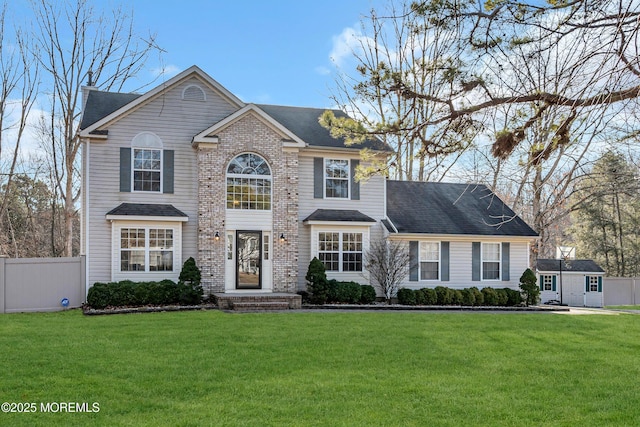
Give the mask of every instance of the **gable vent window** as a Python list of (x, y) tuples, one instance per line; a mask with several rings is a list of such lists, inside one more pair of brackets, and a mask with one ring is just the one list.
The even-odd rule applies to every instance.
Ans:
[(195, 85), (190, 85), (184, 89), (182, 98), (186, 101), (197, 101), (202, 102), (206, 100), (206, 97), (204, 92), (199, 86)]

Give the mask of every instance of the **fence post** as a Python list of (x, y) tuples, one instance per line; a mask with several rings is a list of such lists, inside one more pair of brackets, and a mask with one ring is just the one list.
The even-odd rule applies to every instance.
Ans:
[(5, 297), (6, 293), (6, 276), (5, 271), (7, 255), (0, 255), (0, 313), (5, 313), (6, 307), (6, 301)]
[(87, 292), (86, 283), (86, 255), (82, 255), (78, 258), (80, 258), (80, 281), (79, 279), (80, 287), (80, 293), (82, 296), (82, 302), (85, 303), (86, 301)]

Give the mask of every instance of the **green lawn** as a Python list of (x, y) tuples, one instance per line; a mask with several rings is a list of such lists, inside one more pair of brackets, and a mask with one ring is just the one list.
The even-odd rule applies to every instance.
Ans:
[(617, 306), (607, 306), (604, 308), (611, 309), (632, 310), (640, 310), (640, 305), (619, 305)]
[(42, 403), (53, 402), (98, 402), (99, 413), (0, 413), (0, 425), (128, 425), (331, 426), (519, 426), (575, 426), (640, 425), (640, 394), (637, 385), (640, 374), (640, 318), (633, 315), (588, 315), (457, 313), (316, 313), (228, 314), (217, 311), (158, 313), (85, 317), (77, 310), (61, 313), (0, 315), (0, 402)]

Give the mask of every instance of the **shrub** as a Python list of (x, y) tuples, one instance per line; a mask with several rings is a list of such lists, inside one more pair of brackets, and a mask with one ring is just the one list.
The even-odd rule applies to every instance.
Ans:
[(203, 290), (200, 284), (201, 282), (201, 273), (193, 257), (189, 257), (184, 263), (179, 278), (177, 293), (178, 303), (186, 305), (192, 305), (201, 304), (203, 297)]
[(359, 302), (361, 297), (361, 287), (359, 283), (353, 282), (337, 282), (336, 297), (336, 302), (341, 303), (355, 304)]
[(89, 289), (87, 296), (87, 301), (88, 305), (94, 308), (98, 309), (102, 309), (108, 306), (110, 298), (110, 291), (107, 283), (103, 283), (97, 282)]
[(537, 278), (535, 274), (531, 269), (527, 268), (523, 274), (520, 278), (520, 288), (524, 294), (524, 301), (527, 306), (537, 304), (538, 298), (540, 291), (536, 283), (537, 282)]
[(473, 294), (474, 300), (474, 306), (480, 306), (484, 304), (484, 296), (480, 290), (479, 291), (477, 287), (473, 287), (469, 288), (469, 293)]
[(495, 289), (495, 291), (497, 295), (497, 305), (500, 306), (506, 306), (508, 302), (508, 295), (505, 289)]
[(338, 292), (339, 282), (334, 279), (330, 279), (326, 281), (325, 290), (326, 288), (326, 298), (325, 303), (335, 303), (339, 302)]
[(522, 304), (523, 302), (523, 298), (521, 292), (508, 288), (504, 288), (504, 292), (505, 292), (507, 296), (507, 300), (506, 305), (511, 306), (518, 306)]
[(481, 290), (481, 292), (483, 296), (484, 304), (488, 306), (497, 306), (498, 304), (498, 296), (496, 291), (494, 288), (486, 287)]
[(461, 290), (457, 289), (451, 289), (452, 294), (451, 303), (453, 305), (462, 305), (462, 294)]
[(115, 307), (122, 306), (165, 305), (174, 304), (197, 304), (202, 302), (202, 297), (201, 288), (185, 284), (181, 282), (177, 284), (170, 280), (164, 280), (160, 282), (134, 282), (126, 280), (125, 281), (110, 283), (96, 283), (89, 290), (87, 297), (87, 302), (89, 306), (97, 309), (101, 309), (111, 306)]
[(454, 294), (452, 289), (446, 287), (440, 286), (435, 287), (435, 291), (437, 295), (437, 305), (451, 305), (453, 302)]
[(326, 304), (328, 297), (328, 283), (324, 264), (315, 256), (310, 263), (307, 273), (305, 277), (308, 283), (307, 289), (310, 294), (310, 302), (313, 304)]
[(297, 294), (301, 296), (302, 302), (304, 304), (310, 303), (309, 302), (309, 298), (310, 294), (306, 291), (298, 291)]
[(426, 296), (422, 289), (418, 290), (415, 290), (414, 292), (417, 306), (418, 305), (426, 305)]
[(416, 305), (416, 298), (414, 290), (406, 288), (402, 288), (398, 290), (397, 295), (398, 300), (399, 304), (404, 305)]
[(461, 304), (464, 306), (471, 306), (475, 305), (475, 295), (470, 289), (466, 288), (462, 290), (461, 291)]
[(374, 287), (370, 285), (362, 285), (361, 287), (361, 291), (360, 304), (370, 304), (376, 301), (376, 292)]
[(425, 298), (425, 305), (436, 305), (437, 303), (437, 294), (435, 290), (431, 288), (423, 288), (421, 290)]

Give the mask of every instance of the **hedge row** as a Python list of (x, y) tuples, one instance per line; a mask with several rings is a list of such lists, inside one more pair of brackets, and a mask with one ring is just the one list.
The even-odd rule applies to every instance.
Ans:
[(323, 304), (327, 303), (362, 304), (372, 304), (376, 299), (376, 292), (372, 285), (360, 285), (359, 283), (351, 281), (339, 281), (332, 279), (325, 282), (326, 287), (321, 295), (325, 298), (319, 299), (318, 294), (314, 295), (307, 292), (300, 292), (303, 298), (303, 303)]
[(406, 305), (435, 305), (446, 306), (450, 305), (461, 306), (519, 306), (524, 302), (520, 292), (509, 288), (498, 289), (494, 288), (486, 287), (481, 290), (475, 287), (462, 289), (455, 289), (439, 286), (434, 288), (424, 288), (417, 290), (405, 288), (398, 290), (397, 295), (399, 304)]
[(197, 284), (176, 283), (170, 280), (165, 280), (158, 282), (135, 282), (126, 280), (121, 282), (101, 283), (95, 283), (89, 290), (87, 297), (87, 302), (90, 307), (97, 309), (102, 309), (106, 307), (160, 305), (190, 305), (201, 304), (203, 297), (202, 288)]

